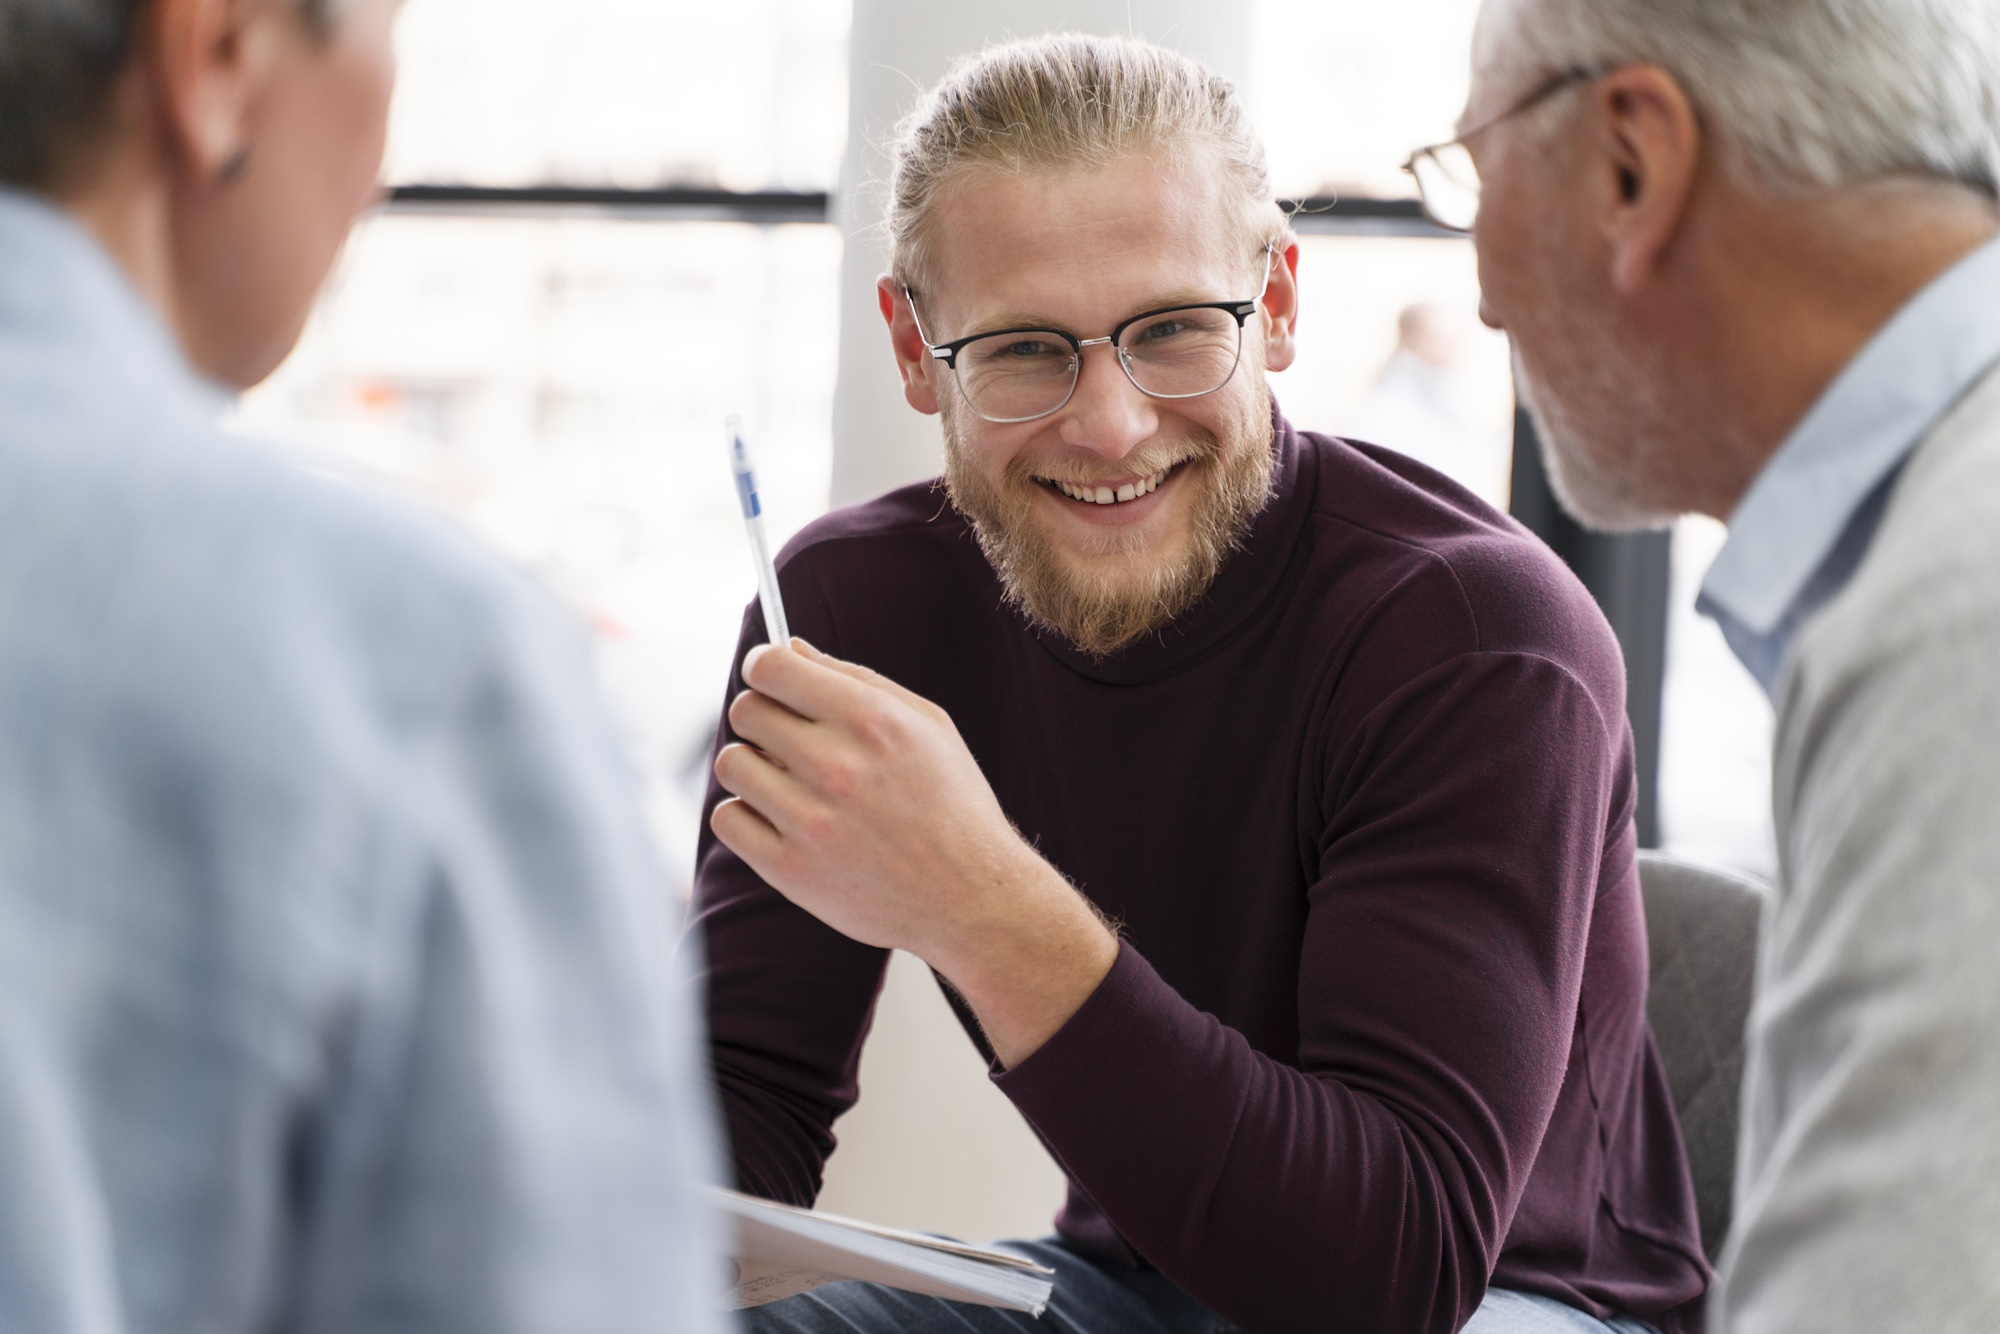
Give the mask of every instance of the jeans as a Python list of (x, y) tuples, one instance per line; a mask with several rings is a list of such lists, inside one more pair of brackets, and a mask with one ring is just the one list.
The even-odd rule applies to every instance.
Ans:
[[(1007, 1334), (1241, 1334), (1238, 1327), (1207, 1310), (1158, 1273), (1096, 1264), (1054, 1239), (1002, 1245), (1056, 1271), (1055, 1292), (1040, 1321), (1024, 1313), (952, 1302), (861, 1282), (843, 1282), (742, 1312), (746, 1334)], [(1462, 1334), (1657, 1334), (1650, 1325), (1624, 1316), (1602, 1321), (1550, 1298), (1491, 1288)]]

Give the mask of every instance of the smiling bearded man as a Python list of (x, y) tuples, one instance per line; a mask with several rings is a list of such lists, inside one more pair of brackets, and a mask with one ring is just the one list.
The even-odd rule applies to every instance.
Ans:
[[(1271, 399), (1260, 375), (1234, 376), (1242, 351), (1242, 322), (1212, 310), (1172, 310), (1135, 324), (1119, 365), (1169, 373), (1164, 363), (1175, 341), (1212, 336), (1215, 354), (1194, 394), (1209, 412), (1139, 440), (1114, 460), (1078, 443), (1069, 419), (1056, 420), (1056, 440), (1037, 439), (1007, 458), (998, 478), (985, 466), (991, 450), (974, 439), (996, 426), (963, 394), (917, 392), (916, 406), (942, 416), (948, 495), (972, 527), (1011, 604), (1087, 653), (1101, 658), (1166, 625), (1200, 600), (1269, 498), (1273, 472)], [(1006, 234), (980, 250), (988, 278), (960, 263), (958, 287), (1005, 291), (1001, 273), (1035, 260), (1049, 221), (1090, 220), (1108, 201), (1116, 212), (1148, 200), (1139, 210), (1209, 233), (1214, 255), (1230, 256), (1238, 212), (1268, 240), (1239, 282), (1258, 281), (1264, 301), (1283, 223), (1268, 202), (1258, 216), (1233, 201), (1226, 172), (1172, 155), (1103, 162), (1087, 173), (1062, 169), (1045, 179), (935, 163), (926, 182), (913, 163), (903, 176), (907, 268), (928, 278), (928, 256), (913, 225), (935, 208), (955, 235), (979, 241), (981, 227)], [(1000, 394), (999, 385), (1025, 378), (1030, 393), (1046, 379), (1048, 401), (1077, 384), (1075, 350), (1054, 330), (1016, 330), (977, 340), (953, 355), (983, 394)], [(920, 327), (912, 288), (893, 279), (884, 284), (885, 314), (895, 329), (898, 292), (911, 315), (904, 336)], [(1104, 263), (1060, 252), (1045, 258), (1101, 284)], [(1151, 495), (1166, 485), (1178, 488), (1179, 524), (1154, 516)], [(1080, 535), (1070, 515), (1045, 513), (1079, 506), (1098, 523)], [(1026, 372), (979, 355), (983, 345), (997, 345), (1007, 360), (1031, 362)], [(1175, 241), (1162, 237), (1161, 257), (1173, 254)], [(1044, 376), (1037, 350), (1054, 354)], [(1027, 425), (1050, 425), (1050, 415), (1029, 418)]]
[[(1272, 475), (1268, 395), (1261, 413), (1226, 445), (1205, 434), (1176, 445), (1143, 448), (1121, 462), (1142, 480), (1112, 492), (1083, 475), (1064, 476), (1064, 469), (1023, 458), (1012, 461), (999, 485), (987, 480), (959, 431), (955, 401), (948, 397), (941, 403), (946, 465), (943, 479), (952, 504), (969, 521), (1011, 604), (1087, 653), (1104, 657), (1172, 621), (1201, 598), (1268, 499)], [(1094, 548), (1073, 554), (1034, 514), (1038, 492), (1052, 486), (1081, 503), (1086, 485), (1094, 504), (1128, 503), (1150, 493), (1181, 469), (1195, 474), (1196, 507), (1183, 540), (1165, 550), (1139, 533), (1110, 534)]]
[(1299, 255), (1233, 91), (1189, 61), (1140, 43), (1064, 36), (997, 48), (961, 66), (914, 113), (898, 150), (881, 306), (911, 406), (944, 419), (949, 507), (924, 483), (820, 519), (780, 559), (780, 579), (798, 642), (772, 650), (747, 616), (697, 871), (696, 910), (708, 941), (712, 1051), (742, 1187), (783, 1201), (813, 1202), (892, 947), (932, 965), (1005, 1091), (1071, 1176), (1058, 1238), (1023, 1246), (1059, 1276), (1047, 1321), (859, 1284), (834, 1285), (756, 1309), (752, 1330), (1379, 1331), (1692, 1330), (1707, 1277), (1674, 1112), (1644, 1018), (1646, 950), (1634, 854), (1634, 785), (1618, 648), (1589, 597), (1544, 547), (1448, 480), (1392, 452), (1296, 430), (1276, 410), (1265, 377), (1293, 361)]

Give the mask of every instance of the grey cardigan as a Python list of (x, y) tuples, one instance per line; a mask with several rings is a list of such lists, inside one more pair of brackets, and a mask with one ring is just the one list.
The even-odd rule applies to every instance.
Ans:
[(1750, 1021), (1735, 1226), (1711, 1308), (1728, 1334), (1990, 1331), (2000, 1327), (2000, 369), (1989, 371), (1919, 444), (1898, 481), (1872, 546), (1852, 581), (1803, 627), (1781, 686), (1774, 788), (1781, 882), (1761, 948), (1758, 995)]

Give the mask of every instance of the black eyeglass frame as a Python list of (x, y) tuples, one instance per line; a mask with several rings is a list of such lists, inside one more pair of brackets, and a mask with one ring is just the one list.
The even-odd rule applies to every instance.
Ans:
[[(1248, 318), (1257, 312), (1269, 289), (1271, 259), (1276, 250), (1275, 244), (1265, 248), (1265, 286), (1256, 297), (1245, 300), (1179, 304), (1141, 312), (1119, 323), (1109, 335), (1083, 340), (1062, 329), (1039, 326), (1021, 326), (984, 331), (942, 344), (933, 344), (923, 326), (911, 286), (904, 284), (904, 293), (921, 339), (933, 358), (949, 367), (957, 384), (957, 356), (967, 345), (987, 338), (1033, 333), (1054, 335), (1072, 346), (1072, 383), (1062, 401), (1044, 412), (1017, 418), (989, 418), (966, 396), (967, 406), (982, 419), (1000, 425), (1039, 420), (1061, 411), (1070, 401), (1081, 378), (1081, 360), (1084, 347), (1110, 343), (1118, 354), (1119, 365), (1133, 386), (1148, 397), (1169, 401), (1202, 397), (1226, 387), (1240, 364), (1243, 332)], [(1175, 312), (1212, 309), (1233, 315), (1237, 321), (1239, 336), (1236, 354), (1228, 373), (1212, 388), (1188, 394), (1160, 394), (1147, 389), (1136, 379), (1125, 350), (1117, 344), (1124, 331), (1144, 321)]]
[(1611, 71), (1611, 67), (1589, 66), (1570, 66), (1550, 76), (1521, 100), (1452, 139), (1418, 148), (1405, 159), (1402, 168), (1416, 183), (1420, 205), (1427, 220), (1442, 229), (1460, 234), (1470, 234), (1473, 228), (1444, 221), (1432, 208), (1418, 165), (1421, 160), (1428, 158), (1442, 171), (1449, 173), (1437, 155), (1445, 149), (1464, 145), (1475, 136), (1546, 101), (1569, 87), (1599, 78)]

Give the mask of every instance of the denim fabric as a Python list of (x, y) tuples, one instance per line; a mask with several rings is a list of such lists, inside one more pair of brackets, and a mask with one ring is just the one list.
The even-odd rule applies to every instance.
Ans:
[(434, 526), (297, 471), (216, 429), (221, 397), (193, 377), (165, 328), (86, 233), (43, 202), (0, 190), (0, 1327), (6, 1334), (387, 1329), (498, 1334), (714, 1330), (718, 1261), (693, 1182), (708, 1173), (714, 1137), (686, 1000), (673, 983), (674, 912), (643, 830), (634, 784), (596, 702), (582, 645), (534, 589)]
[(1464, 1329), (1462, 1334), (1606, 1334), (1656, 1334), (1652, 1326), (1636, 1318), (1616, 1316), (1602, 1321), (1582, 1311), (1546, 1297), (1501, 1289), (1491, 1289)]
[[(924, 1297), (868, 1283), (839, 1283), (745, 1312), (747, 1334), (1011, 1334), (1242, 1334), (1237, 1326), (1207, 1310), (1159, 1273), (1098, 1264), (1052, 1238), (1003, 1245), (1056, 1271), (1056, 1285), (1049, 1309), (1038, 1319), (1027, 1314)], [(1655, 1334), (1651, 1326), (1632, 1319), (1598, 1320), (1581, 1311), (1540, 1296), (1492, 1289), (1464, 1329), (1466, 1334)]]

